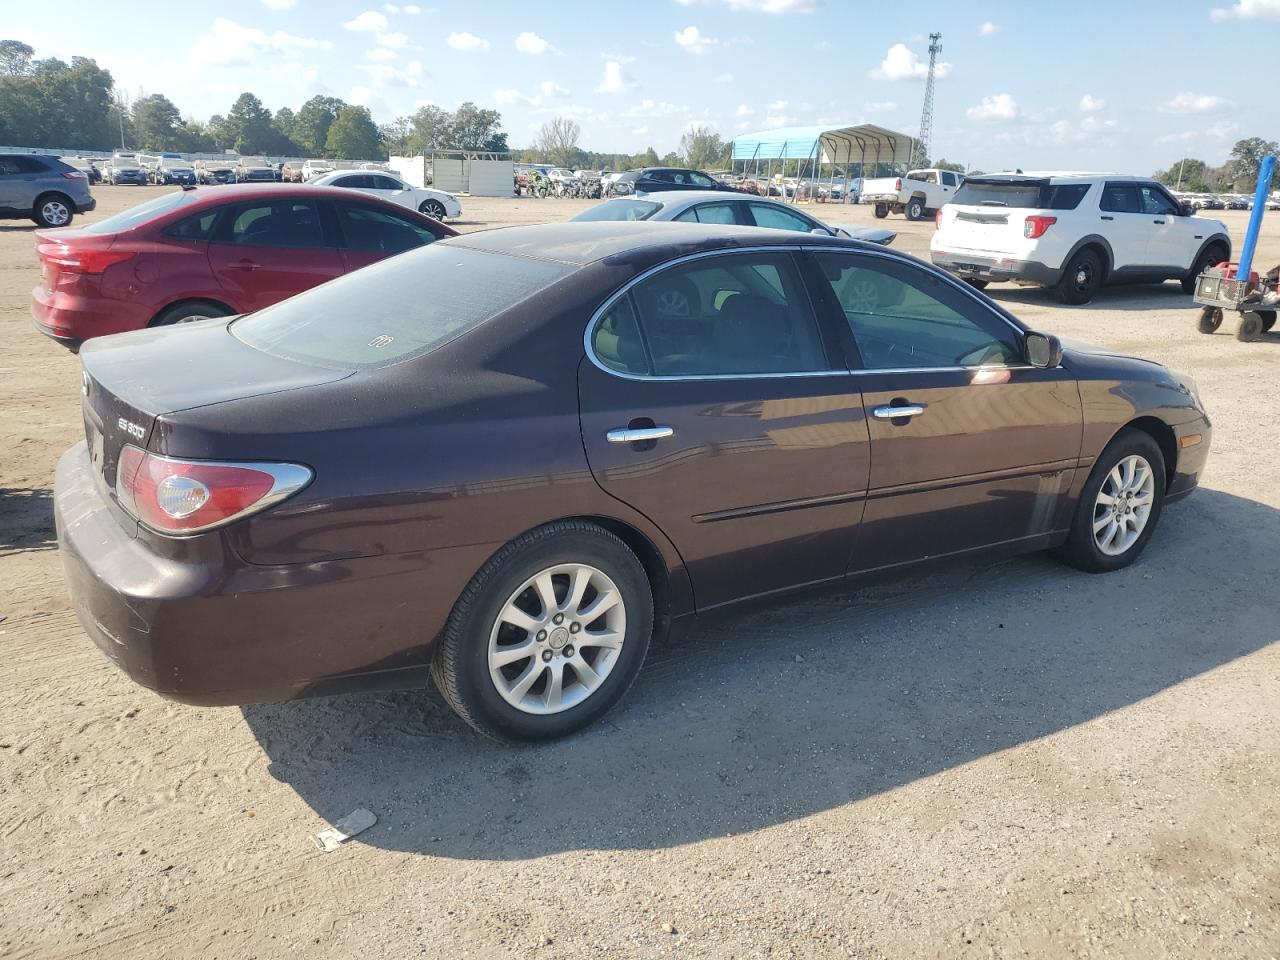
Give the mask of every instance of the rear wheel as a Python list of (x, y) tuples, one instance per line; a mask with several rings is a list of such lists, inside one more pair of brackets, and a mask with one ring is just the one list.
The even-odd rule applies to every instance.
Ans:
[(988, 286), (989, 281), (983, 279), (972, 277), (963, 278), (965, 283), (978, 290), (983, 290)]
[(1129, 565), (1142, 553), (1158, 522), (1165, 493), (1165, 462), (1159, 446), (1148, 433), (1127, 427), (1117, 435), (1098, 459), (1080, 495), (1068, 540), (1061, 552), (1062, 557), (1073, 566), (1088, 572), (1109, 572)]
[(150, 323), (150, 327), (157, 327), (189, 323), (210, 318), (230, 315), (231, 311), (219, 304), (210, 301), (192, 300), (173, 304), (161, 311)]
[(1242, 312), (1236, 331), (1236, 338), (1243, 342), (1250, 342), (1261, 336), (1264, 331), (1264, 322), (1262, 316), (1253, 312)]
[(1262, 322), (1262, 332), (1267, 332), (1271, 331), (1275, 324), (1276, 320), (1276, 311), (1271, 310), (1265, 311), (1256, 311)]
[(1202, 310), (1199, 318), (1197, 322), (1197, 328), (1201, 333), (1208, 334), (1213, 334), (1218, 330), (1223, 321), (1223, 310), (1219, 308), (1215, 308), (1210, 306), (1205, 306)]
[(873, 212), (876, 219), (885, 219), (888, 215), (888, 206), (884, 203), (876, 203)]
[(1228, 255), (1221, 246), (1213, 245), (1206, 250), (1195, 262), (1190, 273), (1183, 277), (1180, 282), (1183, 292), (1188, 295), (1194, 294), (1198, 278), (1208, 268), (1224, 261)]
[(441, 202), (435, 199), (427, 199), (419, 206), (419, 212), (438, 220), (443, 220), (445, 216), (445, 207)]
[(905, 215), (907, 220), (915, 222), (924, 218), (925, 212), (925, 206), (923, 201), (918, 198), (914, 198), (907, 202), (905, 209)]
[(74, 215), (74, 205), (69, 198), (61, 194), (47, 194), (38, 198), (34, 206), (32, 219), (41, 227), (52, 228), (70, 225)]
[(1059, 300), (1067, 305), (1081, 305), (1089, 302), (1101, 285), (1102, 275), (1102, 264), (1098, 255), (1091, 250), (1082, 250), (1072, 258), (1065, 269), (1056, 289)]
[(432, 667), (433, 677), (442, 694), (463, 720), (480, 732), (497, 739), (545, 739), (567, 735), (596, 720), (621, 699), (635, 679), (646, 654), (652, 632), (653, 604), (650, 585), (640, 561), (618, 537), (590, 523), (564, 520), (537, 529), (508, 544), (479, 571), (458, 600), (438, 644)]

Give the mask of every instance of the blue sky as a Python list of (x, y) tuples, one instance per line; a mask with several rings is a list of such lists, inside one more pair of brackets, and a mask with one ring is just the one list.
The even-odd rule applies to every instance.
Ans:
[(541, 123), (559, 113), (581, 123), (583, 147), (605, 150), (673, 149), (687, 125), (704, 122), (725, 135), (783, 125), (869, 121), (914, 135), (918, 126), (928, 31), (943, 33), (932, 154), (986, 169), (1105, 169), (1146, 173), (1186, 154), (1221, 163), (1236, 138), (1253, 135), (1280, 138), (1280, 108), (1273, 66), (1280, 46), (1280, 0), (1176, 0), (1058, 5), (1001, 2), (888, 4), (838, 0), (648, 0), (640, 5), (593, 2), (337, 2), (333, 0), (221, 0), (214, 4), (133, 4), (136, 16), (124, 16), (109, 3), (65, 0), (52, 8), (0, 0), (5, 10), (0, 37), (26, 40), (43, 56), (92, 55), (130, 94), (164, 92), (187, 114), (206, 119), (249, 89), (274, 110), (322, 92), (367, 105), (381, 123), (429, 102), (452, 108), (466, 99), (499, 109), (513, 146), (531, 143)]

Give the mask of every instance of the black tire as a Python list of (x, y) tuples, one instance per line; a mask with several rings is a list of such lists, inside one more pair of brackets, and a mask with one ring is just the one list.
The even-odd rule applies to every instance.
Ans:
[[(1159, 522), (1165, 494), (1166, 464), (1159, 444), (1146, 432), (1133, 428), (1125, 428), (1111, 441), (1098, 458), (1080, 494), (1068, 539), (1059, 552), (1060, 559), (1085, 572), (1102, 573), (1120, 569), (1134, 562), (1144, 550)], [(1153, 504), (1145, 526), (1135, 542), (1121, 555), (1108, 555), (1101, 550), (1095, 541), (1093, 527), (1098, 495), (1109, 474), (1122, 459), (1135, 454), (1144, 457), (1152, 469), (1154, 484)]]
[(444, 221), (446, 211), (444, 206), (440, 201), (433, 199), (427, 199), (419, 206), (419, 212), (438, 220)]
[(75, 205), (66, 195), (58, 193), (47, 193), (38, 197), (33, 206), (32, 219), (39, 226), (45, 228), (52, 228), (63, 227), (70, 225), (75, 216)]
[(148, 326), (153, 327), (171, 326), (207, 318), (227, 316), (233, 312), (222, 305), (211, 301), (199, 300), (189, 300), (172, 304), (156, 315)]
[(925, 215), (925, 206), (923, 201), (918, 198), (913, 198), (906, 203), (905, 212), (905, 216), (908, 221), (916, 222), (922, 220)]
[(875, 218), (880, 219), (885, 219), (888, 215), (889, 210), (887, 204), (883, 203), (876, 203), (873, 212)]
[(1258, 313), (1250, 312), (1242, 312), (1236, 331), (1236, 339), (1243, 342), (1250, 342), (1259, 338), (1264, 331), (1264, 320)]
[[(621, 539), (598, 526), (582, 521), (560, 521), (535, 529), (506, 545), (476, 574), (455, 605), (437, 645), (432, 665), (432, 676), (443, 697), (465, 722), (482, 734), (500, 740), (538, 740), (566, 736), (594, 722), (618, 702), (632, 685), (645, 658), (653, 630), (653, 596), (643, 565)], [(551, 566), (574, 562), (591, 564), (610, 578), (618, 588), (627, 612), (623, 644), (617, 662), (597, 689), (575, 706), (554, 714), (530, 714), (506, 702), (489, 674), (488, 647), (491, 632), (511, 594), (527, 580)]]
[(1206, 306), (1202, 310), (1197, 322), (1197, 328), (1201, 333), (1208, 334), (1213, 334), (1218, 330), (1223, 321), (1223, 310), (1219, 308), (1215, 308), (1210, 306)]
[(1091, 301), (1102, 283), (1103, 263), (1096, 253), (1088, 249), (1078, 252), (1068, 263), (1056, 288), (1058, 298), (1062, 303), (1070, 305), (1082, 305)]
[(1195, 262), (1190, 273), (1183, 277), (1180, 282), (1182, 291), (1187, 295), (1194, 295), (1197, 281), (1204, 270), (1227, 259), (1227, 255), (1221, 246), (1214, 244), (1205, 250)]
[(978, 290), (983, 290), (988, 286), (990, 281), (973, 277), (965, 277), (963, 279), (965, 283)]
[(1257, 315), (1262, 319), (1262, 333), (1270, 332), (1275, 325), (1277, 312), (1273, 310), (1268, 310), (1264, 311), (1256, 311)]

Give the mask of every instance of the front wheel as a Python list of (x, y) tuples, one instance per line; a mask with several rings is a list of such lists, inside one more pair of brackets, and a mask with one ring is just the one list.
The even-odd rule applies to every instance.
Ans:
[(974, 277), (963, 277), (965, 283), (978, 290), (983, 290), (988, 286), (990, 281)]
[(445, 209), (443, 204), (439, 201), (435, 199), (427, 199), (419, 206), (419, 212), (438, 220), (443, 220), (445, 216)]
[(1062, 556), (1071, 565), (1088, 572), (1110, 572), (1129, 565), (1142, 553), (1158, 522), (1165, 493), (1165, 462), (1160, 447), (1150, 434), (1128, 427), (1116, 436), (1098, 459), (1080, 495), (1068, 540), (1062, 550)]
[(32, 219), (41, 227), (51, 228), (67, 226), (71, 223), (74, 213), (74, 207), (68, 198), (58, 194), (40, 197), (34, 207)]
[(885, 219), (888, 215), (888, 206), (884, 203), (876, 203), (874, 207), (874, 217), (878, 219)]
[(1190, 272), (1182, 278), (1180, 282), (1182, 291), (1187, 295), (1194, 295), (1198, 279), (1205, 270), (1225, 260), (1227, 255), (1219, 246), (1213, 246), (1204, 252), (1195, 262)]
[(1261, 318), (1262, 322), (1261, 330), (1265, 333), (1271, 331), (1275, 325), (1277, 313), (1275, 310), (1267, 310), (1265, 311), (1256, 311), (1257, 315)]
[(432, 666), (433, 679), (444, 697), (463, 720), (481, 733), (499, 740), (547, 739), (567, 735), (595, 721), (620, 700), (636, 678), (647, 651), (653, 628), (653, 596), (643, 565), (621, 539), (600, 527), (581, 521), (562, 521), (538, 528), (507, 544), (476, 574), (456, 604), (438, 644)]
[(1197, 330), (1204, 334), (1214, 334), (1222, 324), (1224, 318), (1223, 309), (1210, 306), (1205, 306), (1202, 310), (1197, 322)]

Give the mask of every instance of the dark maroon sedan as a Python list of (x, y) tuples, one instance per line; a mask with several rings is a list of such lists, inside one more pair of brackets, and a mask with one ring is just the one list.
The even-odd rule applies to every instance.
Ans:
[(653, 637), (698, 612), (824, 582), (836, 583), (941, 557), (1055, 549), (1081, 569), (1108, 572), (1133, 562), (1154, 532), (1163, 504), (1192, 492), (1209, 451), (1210, 427), (1192, 382), (1150, 362), (1061, 346), (1054, 337), (1029, 331), (981, 293), (906, 255), (857, 241), (737, 227), (603, 222), (504, 229), (451, 239), (376, 265), (246, 317), (122, 335), (88, 344), (83, 352), (85, 441), (66, 453), (56, 472), (57, 525), (72, 596), (87, 632), (132, 678), (166, 696), (197, 704), (226, 704), (435, 682), (469, 724), (495, 737), (536, 738), (565, 734), (595, 719), (624, 695)]
[(38, 330), (74, 349), (90, 337), (254, 311), (399, 252), (419, 247), (457, 232), (430, 218), (380, 199), (341, 189), (258, 185), (191, 189), (170, 192), (113, 216), (80, 228), (35, 233), (42, 267), (41, 283), (32, 290), (32, 315)]

